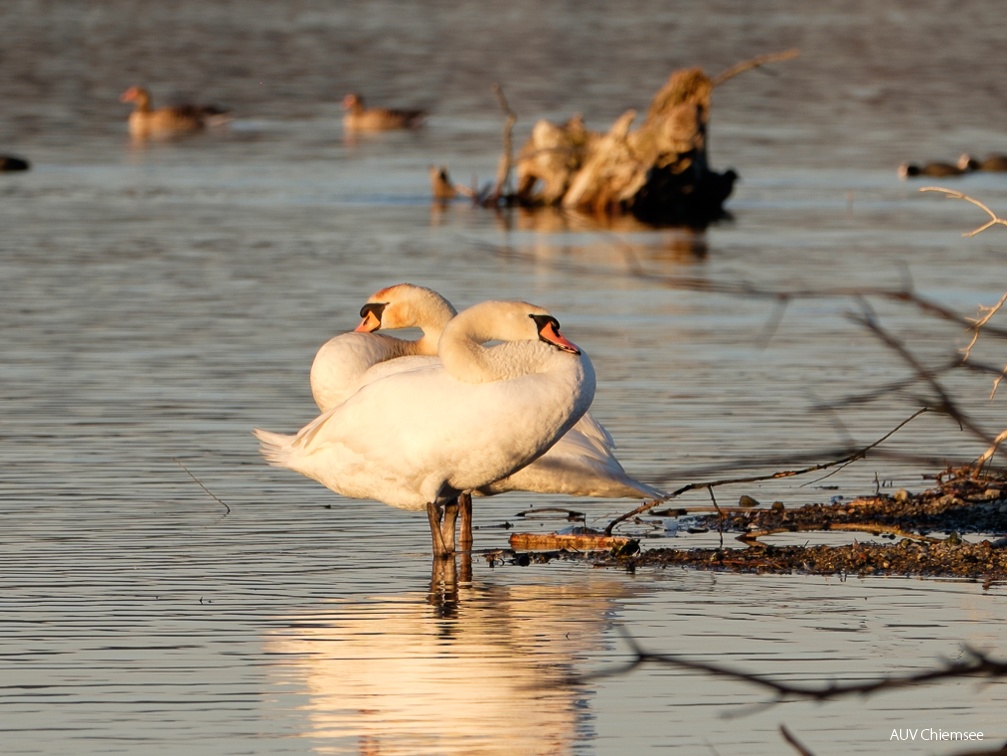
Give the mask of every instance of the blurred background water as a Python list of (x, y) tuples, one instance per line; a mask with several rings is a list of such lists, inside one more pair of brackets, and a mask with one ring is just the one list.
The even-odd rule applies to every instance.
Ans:
[[(70, 2), (13, 0), (2, 5), (0, 151), (31, 159), (31, 172), (0, 175), (0, 378), (0, 736), (8, 753), (478, 753), (781, 753), (784, 722), (816, 753), (955, 753), (948, 743), (890, 742), (893, 728), (979, 730), (1003, 740), (1004, 685), (963, 682), (823, 705), (797, 703), (750, 711), (766, 694), (729, 682), (662, 667), (570, 685), (564, 677), (626, 659), (619, 624), (646, 646), (794, 681), (859, 680), (933, 667), (968, 644), (1004, 655), (996, 625), (1007, 617), (1001, 588), (954, 582), (644, 572), (606, 575), (580, 565), (489, 566), (477, 554), (504, 546), (516, 513), (533, 506), (570, 505), (601, 526), (630, 504), (514, 495), (478, 502), (474, 573), (449, 602), (430, 602), (428, 536), (424, 519), (371, 502), (349, 501), (258, 460), (251, 427), (293, 431), (314, 416), (306, 375), (316, 347), (354, 324), (361, 303), (376, 288), (406, 280), (436, 288), (461, 307), (491, 297), (520, 297), (548, 307), (593, 358), (600, 380), (593, 412), (615, 434), (624, 466), (640, 479), (671, 488), (695, 480), (791, 467), (790, 457), (826, 461), (840, 447), (877, 440), (920, 405), (921, 385), (861, 406), (841, 401), (908, 378), (910, 369), (848, 315), (867, 311), (931, 365), (967, 343), (962, 329), (885, 298), (797, 297), (781, 313), (773, 299), (716, 292), (741, 286), (787, 292), (907, 287), (970, 316), (1007, 289), (999, 228), (965, 239), (986, 215), (897, 178), (898, 163), (1007, 150), (1002, 76), (1007, 18), (989, 3), (623, 2), (402, 3), (392, 2)], [(489, 85), (500, 82), (517, 114), (519, 144), (537, 118), (565, 119), (576, 112), (601, 131), (628, 107), (642, 108), (674, 68), (697, 65), (714, 74), (755, 55), (794, 47), (801, 57), (736, 77), (715, 91), (709, 141), (712, 166), (740, 172), (727, 220), (705, 230), (655, 229), (553, 213), (497, 213), (460, 202), (441, 209), (430, 204), (427, 166), (445, 163), (459, 182), (493, 178), (504, 123)], [(743, 493), (790, 506), (903, 486), (918, 491), (943, 462), (975, 458), (983, 444), (936, 414), (916, 420), (884, 447), (908, 460), (874, 456), (824, 480), (798, 479), (717, 490), (724, 504)], [(150, 86), (156, 104), (185, 99), (228, 105), (232, 124), (180, 141), (137, 144), (128, 139), (119, 93), (135, 83)], [(352, 89), (378, 104), (429, 108), (423, 130), (347, 140), (338, 103)], [(991, 433), (1004, 425), (987, 376), (950, 374), (947, 388)], [(1007, 177), (976, 174), (943, 181), (1004, 212)], [(977, 359), (1002, 363), (995, 341), (981, 341)]]

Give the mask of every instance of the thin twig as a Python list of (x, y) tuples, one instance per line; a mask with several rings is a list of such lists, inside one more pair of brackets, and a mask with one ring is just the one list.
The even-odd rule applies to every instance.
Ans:
[(886, 533), (896, 536), (922, 542), (938, 543), (944, 539), (918, 534), (904, 529), (896, 525), (890, 525), (877, 522), (818, 522), (807, 524), (789, 524), (785, 527), (748, 531), (740, 535), (737, 540), (753, 545), (761, 538), (782, 533), (827, 531), (832, 532), (865, 532), (873, 534)]
[(494, 202), (498, 201), (504, 194), (510, 179), (513, 165), (513, 129), (518, 117), (510, 107), (502, 88), (500, 84), (494, 83), (491, 88), (497, 98), (499, 104), (506, 117), (503, 136), (503, 151), (498, 168), (496, 183), (491, 196)]
[(1007, 220), (1001, 218), (987, 206), (983, 203), (959, 191), (942, 187), (933, 186), (921, 187), (920, 192), (943, 192), (948, 198), (964, 200), (980, 208), (990, 216), (990, 220), (972, 231), (964, 233), (963, 236), (969, 238), (973, 237), (991, 227), (995, 225), (1002, 225), (1007, 226)]
[[(966, 232), (963, 236), (971, 238), (995, 225), (1007, 226), (1007, 220), (1000, 217), (984, 203), (970, 196), (956, 190), (933, 186), (920, 188), (920, 191), (935, 191), (944, 193), (948, 198), (964, 200), (980, 208), (990, 216), (989, 221), (970, 232)], [(972, 349), (978, 341), (982, 329), (986, 327), (990, 320), (1007, 302), (1007, 293), (1005, 293), (996, 304), (990, 307), (980, 306), (978, 312), (986, 314), (975, 320), (969, 319), (972, 336), (970, 342), (962, 351), (964, 360), (968, 360)], [(993, 398), (1002, 380), (1007, 377), (1007, 365), (993, 383), (990, 398)]]
[(606, 536), (611, 536), (614, 528), (620, 523), (637, 515), (650, 510), (656, 506), (692, 490), (701, 489), (711, 489), (718, 486), (765, 481), (797, 476), (847, 463), (865, 457), (867, 453), (884, 442), (916, 418), (928, 410), (922, 407), (881, 437), (867, 446), (857, 450), (838, 459), (793, 470), (778, 471), (770, 474), (692, 483), (687, 484), (670, 493), (666, 497), (649, 501), (618, 517), (609, 523), (604, 532)]
[(225, 508), (225, 512), (224, 516), (228, 515), (231, 511), (229, 506), (211, 491), (177, 458), (172, 458), (208, 495)]
[(736, 64), (716, 76), (712, 80), (712, 85), (716, 87), (739, 74), (771, 63), (785, 61), (798, 57), (800, 53), (799, 49), (792, 48), (781, 52), (765, 54)]
[(989, 307), (980, 305), (979, 310), (980, 313), (986, 312), (981, 318), (975, 319), (968, 319), (971, 325), (970, 328), (974, 333), (970, 342), (962, 351), (964, 360), (968, 359), (972, 349), (977, 342), (981, 331), (988, 323), (993, 316), (1001, 309), (1007, 300), (1007, 293), (1005, 293), (995, 305)]
[(976, 467), (979, 468), (986, 464), (996, 453), (999, 447), (1007, 438), (1007, 430), (1004, 430), (994, 438), (992, 442), (989, 446), (977, 459), (975, 463)]
[(779, 729), (781, 734), (785, 741), (789, 744), (802, 756), (814, 756), (813, 752), (811, 751), (805, 746), (788, 730), (786, 726), (781, 724)]

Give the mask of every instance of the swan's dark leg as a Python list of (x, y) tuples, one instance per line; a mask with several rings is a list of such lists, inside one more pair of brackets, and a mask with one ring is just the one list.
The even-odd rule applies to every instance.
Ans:
[(453, 537), (450, 551), (448, 548), (443, 537), (441, 526), (441, 512), (438, 504), (431, 502), (426, 505), (429, 523), (431, 531), (433, 552), (434, 557), (445, 557), (450, 556), (453, 552)]
[(459, 499), (456, 498), (444, 504), (443, 513), (443, 517), (440, 527), (442, 539), (448, 554), (453, 554), (455, 551), (455, 532), (457, 519), (459, 511)]
[(459, 495), (458, 500), (460, 511), (460, 519), (459, 542), (458, 547), (460, 551), (470, 551), (473, 545), (472, 524), (472, 498), (470, 492), (464, 492)]

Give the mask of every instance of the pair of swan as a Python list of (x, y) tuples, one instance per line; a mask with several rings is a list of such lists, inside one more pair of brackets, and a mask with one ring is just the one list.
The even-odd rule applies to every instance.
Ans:
[[(416, 360), (401, 362), (397, 359), (406, 356), (434, 356), (445, 325), (457, 314), (455, 308), (440, 294), (427, 288), (410, 284), (399, 284), (375, 292), (360, 309), (362, 320), (354, 332), (337, 335), (324, 344), (317, 352), (310, 370), (311, 391), (320, 411), (327, 412), (364, 385), (392, 371), (418, 364)], [(476, 494), (491, 495), (515, 490), (611, 498), (660, 498), (664, 493), (627, 475), (613, 453), (615, 445), (611, 435), (588, 412), (542, 457), (512, 475), (479, 488)], [(414, 341), (388, 336), (375, 331), (413, 328), (421, 328), (422, 336)]]
[[(457, 314), (449, 302), (431, 289), (404, 284), (377, 291), (361, 309), (362, 321), (355, 331), (336, 336), (320, 348), (311, 367), (311, 389), (322, 414), (292, 437), (256, 430), (266, 461), (301, 473), (346, 496), (379, 500), (399, 508), (428, 511), (435, 555), (453, 552), (455, 519), (461, 509), (463, 549), (471, 545), (471, 522), (467, 494), (490, 495), (516, 490), (589, 496), (651, 498), (663, 496), (660, 491), (630, 478), (614, 456), (611, 435), (586, 412), (594, 393), (593, 368), (578, 348), (559, 334), (557, 321), (545, 310), (522, 302), (486, 302)], [(420, 326), (424, 335), (414, 342), (373, 331)], [(504, 343), (487, 349), (483, 342), (502, 339)]]

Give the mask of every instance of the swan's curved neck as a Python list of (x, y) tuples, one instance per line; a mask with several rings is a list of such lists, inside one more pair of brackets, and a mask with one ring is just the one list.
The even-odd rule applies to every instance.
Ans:
[(442, 338), (438, 350), (442, 363), (450, 374), (457, 379), (466, 383), (484, 383), (499, 380), (503, 375), (498, 366), (490, 359), (489, 350), (479, 342), (491, 340), (489, 336), (481, 339), (477, 336), (468, 334), (463, 337), (455, 337), (450, 332), (446, 338)]
[[(472, 307), (456, 316), (445, 327), (438, 346), (438, 354), (446, 370), (458, 380), (467, 383), (483, 383), (511, 378), (540, 371), (543, 360), (552, 348), (538, 342), (539, 330), (533, 317), (536, 313), (534, 306), (519, 302), (498, 302), (490, 301)], [(509, 342), (520, 342), (521, 346), (508, 342), (488, 349), (482, 344), (494, 340)]]
[(438, 345), (443, 329), (439, 328), (425, 328), (421, 337), (415, 343), (417, 353), (421, 355), (436, 355), (438, 352)]
[(426, 355), (437, 355), (439, 342), (446, 326), (456, 314), (454, 309), (448, 302), (432, 302), (427, 305), (428, 310), (422, 321), (422, 336), (417, 341), (418, 353)]

